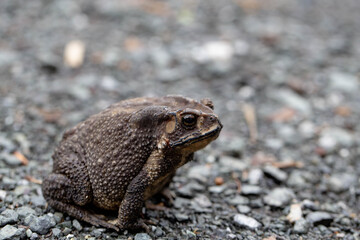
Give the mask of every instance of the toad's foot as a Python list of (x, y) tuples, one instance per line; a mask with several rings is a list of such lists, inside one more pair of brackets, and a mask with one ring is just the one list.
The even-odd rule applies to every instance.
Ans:
[(101, 218), (97, 215), (90, 212), (78, 206), (73, 205), (55, 200), (48, 199), (47, 202), (48, 200), (49, 205), (58, 210), (66, 213), (71, 216), (83, 221), (87, 222), (95, 226), (99, 227), (103, 227), (115, 230), (115, 231), (119, 231), (119, 229), (116, 225), (112, 224)]

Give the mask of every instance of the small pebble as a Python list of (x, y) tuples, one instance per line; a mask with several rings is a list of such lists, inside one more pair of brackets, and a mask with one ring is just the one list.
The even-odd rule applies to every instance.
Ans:
[[(24, 219), (27, 225), (29, 225), (30, 229), (35, 232), (43, 235), (44, 234), (48, 233), (49, 229), (55, 226), (56, 224), (54, 218), (48, 215), (44, 215), (39, 217), (36, 217), (32, 215), (30, 215)], [(30, 218), (32, 219), (27, 219)]]
[(241, 227), (250, 228), (248, 229), (254, 230), (260, 227), (261, 227), (261, 223), (260, 223), (256, 220), (255, 219), (242, 214), (236, 214), (234, 217), (234, 222)]
[(360, 85), (357, 77), (351, 74), (342, 72), (334, 72), (329, 76), (330, 78), (330, 88), (334, 90), (337, 90), (342, 91), (348, 93), (356, 93), (358, 90)]
[(200, 181), (201, 182), (206, 182), (211, 173), (211, 169), (208, 166), (204, 165), (196, 165), (198, 166), (193, 166), (193, 167), (189, 169), (188, 173), (188, 177), (191, 179), (195, 179)]
[(249, 199), (245, 197), (238, 195), (235, 196), (235, 197), (227, 199), (226, 201), (230, 204), (235, 206), (238, 205), (247, 205), (249, 203)]
[(94, 237), (99, 238), (102, 234), (103, 233), (107, 230), (103, 228), (97, 228), (95, 229), (90, 233), (94, 236)]
[(279, 182), (284, 182), (287, 178), (288, 177), (287, 173), (283, 171), (278, 168), (268, 165), (264, 167), (263, 170), (266, 175), (274, 179)]
[(27, 206), (24, 206), (20, 207), (16, 210), (18, 214), (21, 219), (24, 218), (25, 218), (30, 215), (33, 214), (31, 215), (36, 215), (36, 214), (35, 210)]
[(249, 172), (248, 179), (249, 183), (253, 185), (258, 185), (263, 177), (263, 175), (264, 175), (262, 170), (257, 168), (253, 169), (252, 168)]
[(214, 183), (217, 185), (221, 185), (224, 184), (224, 179), (221, 177), (217, 177), (214, 179)]
[(297, 220), (294, 225), (294, 228), (293, 229), (295, 233), (302, 234), (307, 233), (310, 226), (308, 222), (303, 218), (302, 218), (298, 220)]
[(254, 185), (244, 185), (246, 184), (242, 185), (241, 190), (241, 194), (246, 195), (260, 195), (262, 192), (262, 188), (258, 186)]
[(137, 240), (151, 240), (152, 238), (146, 233), (138, 233), (136, 234), (134, 239)]
[(25, 232), (27, 237), (30, 238), (33, 232), (32, 233), (31, 229), (27, 229), (26, 232)]
[(354, 174), (348, 173), (336, 173), (338, 174), (333, 174), (327, 181), (327, 187), (329, 191), (332, 191), (338, 193), (348, 190), (349, 190), (350, 187), (355, 185), (357, 181), (358, 177)]
[(268, 205), (272, 206), (273, 207), (280, 207), (284, 208), (294, 197), (295, 199), (295, 196), (294, 191), (288, 188), (276, 188), (274, 189), (264, 197), (264, 202)]
[(15, 238), (20, 236), (21, 232), (17, 228), (10, 225), (7, 225), (0, 229), (0, 239), (3, 240), (11, 240)]
[(7, 192), (4, 190), (0, 190), (0, 201), (4, 201), (5, 197), (6, 199)]
[(62, 232), (64, 236), (65, 234), (65, 236), (71, 233), (72, 231), (72, 229), (67, 227), (65, 227)]
[(248, 206), (244, 205), (238, 205), (237, 208), (238, 212), (244, 214), (246, 214), (250, 212), (251, 210), (252, 209)]
[(243, 171), (247, 166), (241, 159), (228, 156), (224, 156), (220, 158), (219, 163), (222, 167), (222, 172), (228, 172), (239, 171)]
[(15, 223), (18, 219), (18, 213), (16, 211), (9, 209), (7, 209), (1, 213), (0, 218), (0, 227), (5, 226), (7, 224)]
[(61, 230), (57, 228), (53, 228), (52, 231), (52, 235), (55, 237), (59, 237), (61, 232)]
[(72, 222), (72, 225), (79, 231), (83, 230), (82, 229), (82, 227), (78, 220), (74, 219)]
[(322, 225), (329, 226), (333, 219), (332, 215), (326, 212), (316, 211), (318, 212), (313, 212), (309, 213), (306, 217), (306, 221), (312, 224), (317, 225)]

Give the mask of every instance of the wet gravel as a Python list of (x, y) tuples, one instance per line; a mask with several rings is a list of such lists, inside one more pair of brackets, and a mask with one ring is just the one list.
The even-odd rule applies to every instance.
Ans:
[[(0, 6), (0, 239), (279, 239), (360, 239), (360, 93), (360, 14), (360, 4), (355, 0), (283, 1), (279, 0), (263, 1), (254, 0), (160, 1), (88, 1), (1, 0)], [(169, 188), (175, 196), (173, 204), (160, 196), (153, 197), (152, 203), (161, 206), (163, 210), (143, 209), (143, 217), (152, 222), (149, 233), (117, 232), (95, 227), (48, 208), (41, 192), (41, 179), (51, 171), (51, 155), (64, 130), (113, 103), (130, 97), (147, 96), (161, 96), (167, 94), (180, 94), (195, 98), (211, 97), (224, 126), (221, 136), (212, 145), (197, 154), (196, 160), (180, 168)], [(75, 68), (68, 67), (71, 62), (63, 58), (65, 46), (73, 40), (79, 40), (85, 50), (84, 60)]]

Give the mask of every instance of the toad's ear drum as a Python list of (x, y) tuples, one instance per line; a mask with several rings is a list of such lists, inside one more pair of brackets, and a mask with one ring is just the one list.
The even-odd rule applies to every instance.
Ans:
[(201, 99), (200, 102), (201, 103), (213, 110), (214, 110), (214, 105), (212, 101), (208, 98), (203, 98), (205, 99)]

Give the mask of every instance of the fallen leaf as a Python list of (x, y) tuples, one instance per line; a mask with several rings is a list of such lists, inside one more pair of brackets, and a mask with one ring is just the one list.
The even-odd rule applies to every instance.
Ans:
[(72, 40), (74, 41), (70, 41), (65, 47), (64, 54), (64, 64), (72, 68), (77, 68), (81, 66), (83, 64), (85, 52), (85, 45), (82, 41), (78, 40)]
[(256, 143), (258, 134), (257, 127), (257, 123), (255, 109), (252, 105), (246, 103), (242, 105), (242, 110), (249, 130), (250, 138), (251, 143)]
[(281, 168), (289, 168), (293, 167), (298, 168), (303, 168), (304, 165), (303, 162), (297, 161), (289, 160), (287, 161), (279, 162), (275, 162), (271, 163), (274, 167)]
[(264, 165), (269, 163), (273, 163), (277, 161), (275, 157), (274, 156), (269, 154), (265, 154), (262, 152), (258, 152), (252, 157), (251, 161), (251, 165), (254, 166)]
[(290, 211), (288, 215), (286, 217), (289, 222), (292, 223), (302, 218), (302, 213), (301, 204), (295, 203), (297, 204), (292, 204), (290, 207)]
[(335, 109), (335, 114), (343, 117), (347, 117), (351, 115), (352, 113), (351, 108), (347, 106), (340, 106)]
[(58, 121), (62, 115), (62, 112), (58, 110), (47, 110), (39, 108), (37, 110), (40, 115), (41, 115), (45, 122), (50, 123), (54, 123), (58, 122)]
[(276, 236), (272, 235), (272, 236), (265, 238), (261, 239), (264, 240), (276, 240)]
[(295, 115), (296, 115), (296, 111), (294, 109), (290, 108), (282, 108), (274, 113), (268, 117), (269, 120), (275, 122), (288, 122), (294, 119)]
[(42, 180), (40, 180), (28, 175), (29, 176), (25, 176), (25, 179), (31, 182), (36, 184), (40, 184), (41, 185), (42, 184)]
[(20, 162), (24, 165), (28, 165), (29, 161), (23, 154), (17, 151), (16, 151), (13, 153), (16, 158), (20, 160)]
[(132, 52), (139, 50), (141, 47), (142, 49), (142, 42), (138, 39), (140, 38), (134, 37), (129, 37), (127, 38), (126, 38), (124, 42), (124, 46), (127, 51)]

